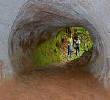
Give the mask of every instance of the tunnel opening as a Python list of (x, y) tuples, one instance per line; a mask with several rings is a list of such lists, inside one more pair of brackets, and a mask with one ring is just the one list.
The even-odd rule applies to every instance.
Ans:
[[(89, 32), (84, 28), (82, 27), (64, 27), (66, 28), (61, 28), (56, 31), (56, 35), (50, 39), (47, 39), (49, 40), (43, 42), (43, 40), (40, 42), (38, 46), (34, 47), (32, 48), (34, 48), (30, 54), (32, 56), (30, 56), (33, 61), (35, 67), (42, 67), (43, 65), (44, 69), (47, 65), (47, 68), (50, 64), (51, 66), (59, 63), (60, 64), (73, 63), (73, 68), (74, 66), (74, 61), (78, 61), (77, 62), (80, 60), (80, 65), (81, 67), (81, 62), (83, 63), (82, 66), (85, 62), (88, 63), (92, 55), (93, 46), (93, 42)], [(52, 33), (47, 33), (46, 36), (48, 35), (49, 37), (51, 34)], [(68, 46), (72, 45), (71, 46), (71, 48)], [(85, 55), (86, 57), (86, 58), (84, 57)], [(83, 57), (83, 62), (82, 60)], [(24, 47), (23, 49), (25, 49)], [(69, 50), (71, 49), (71, 51)]]
[[(28, 2), (24, 5), (23, 6), (19, 12), (13, 24), (9, 38), (9, 54), (11, 62), (12, 65), (15, 73), (23, 72), (27, 72), (32, 70), (34, 65), (33, 66), (33, 62), (30, 56), (31, 56), (31, 53), (35, 47), (37, 47), (41, 44), (45, 43), (48, 40), (52, 39), (56, 34), (58, 29), (60, 29), (66, 27), (82, 27), (86, 29), (89, 32), (92, 39), (94, 45), (93, 46), (91, 55), (88, 61), (87, 59), (86, 61), (83, 66), (90, 72), (95, 73), (98, 75), (100, 74), (100, 70), (103, 69), (100, 67), (99, 60), (103, 60), (103, 54), (104, 56), (103, 47), (103, 43), (101, 37), (96, 29), (95, 25), (93, 25), (90, 21), (77, 11), (76, 12), (73, 8), (72, 12), (67, 6), (64, 7), (63, 5), (59, 4), (54, 4), (57, 6), (45, 5), (48, 3), (41, 3), (39, 0), (37, 3), (30, 1), (32, 2)], [(70, 65), (67, 63), (68, 66), (74, 66), (79, 65), (77, 66), (82, 66), (80, 60), (76, 60), (75, 63), (70, 64)], [(85, 56), (80, 59), (84, 59), (88, 56)], [(60, 6), (62, 8), (56, 9), (58, 8), (55, 8)]]
[[(17, 46), (20, 48), (16, 47), (13, 48), (14, 43), (13, 46), (11, 43), (12, 51), (15, 50), (17, 50), (12, 54), (11, 59), (12, 63), (14, 67), (15, 71), (22, 73), (29, 72), (33, 70), (45, 68), (52, 68), (63, 66), (70, 66), (74, 68), (76, 67), (85, 69), (89, 63), (90, 63), (92, 58), (93, 52), (94, 43), (93, 38), (90, 32), (85, 28), (81, 26), (75, 27), (77, 26), (72, 27), (72, 26), (68, 27), (63, 27), (63, 28), (61, 27), (53, 32), (51, 31), (47, 32), (49, 31), (44, 32), (41, 34), (39, 36), (39, 39), (35, 39), (38, 38), (38, 37), (35, 38), (35, 35), (39, 33), (34, 32), (33, 30), (28, 33), (28, 35), (22, 33), (22, 31), (21, 30), (18, 36), (19, 40), (20, 39), (18, 43), (17, 42)], [(76, 49), (75, 44), (73, 44), (73, 50), (71, 56), (72, 56), (71, 58), (68, 54), (68, 40), (71, 36), (72, 34), (73, 43), (75, 39), (75, 38), (79, 38), (81, 43), (80, 47), (80, 51), (78, 54), (78, 52)], [(14, 37), (13, 37), (11, 41), (12, 43), (14, 41)], [(68, 32), (68, 28), (71, 30), (69, 31)], [(12, 35), (14, 36), (14, 34)], [(23, 35), (23, 39), (22, 37)], [(77, 53), (75, 52), (77, 51)], [(16, 41), (16, 38), (15, 39)]]

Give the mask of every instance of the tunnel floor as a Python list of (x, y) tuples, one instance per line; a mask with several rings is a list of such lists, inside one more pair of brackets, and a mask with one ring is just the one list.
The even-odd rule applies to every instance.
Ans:
[(110, 96), (105, 89), (101, 86), (103, 85), (99, 84), (98, 80), (92, 76), (92, 75), (87, 72), (76, 69), (66, 68), (58, 68), (54, 69), (49, 69), (32, 71), (30, 74), (26, 75), (22, 75), (12, 80), (6, 81), (0, 84), (0, 100), (110, 100)]

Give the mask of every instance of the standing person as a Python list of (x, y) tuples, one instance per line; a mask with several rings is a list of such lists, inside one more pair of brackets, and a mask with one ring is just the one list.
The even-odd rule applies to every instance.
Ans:
[(79, 54), (80, 57), (80, 40), (78, 36), (75, 41), (76, 49), (76, 56)]
[[(77, 29), (75, 27), (74, 31), (73, 35), (74, 33), (73, 38), (73, 47), (75, 50), (75, 52), (77, 47), (76, 46), (77, 37), (78, 37), (77, 33)], [(75, 53), (76, 55), (76, 52)]]
[(70, 57), (71, 58), (73, 50), (73, 42), (72, 33), (68, 39), (68, 57)]

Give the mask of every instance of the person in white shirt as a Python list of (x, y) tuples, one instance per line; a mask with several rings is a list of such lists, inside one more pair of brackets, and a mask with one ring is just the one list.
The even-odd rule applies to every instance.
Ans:
[(75, 43), (76, 55), (78, 55), (79, 54), (80, 56), (80, 40), (78, 36), (75, 41)]

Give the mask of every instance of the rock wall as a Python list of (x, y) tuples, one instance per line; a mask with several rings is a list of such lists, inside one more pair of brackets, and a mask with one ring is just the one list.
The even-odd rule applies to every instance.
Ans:
[(33, 31), (38, 34), (35, 34), (35, 39), (39, 41), (39, 40), (43, 38), (42, 36), (46, 36), (45, 32), (52, 32), (53, 36), (55, 32), (59, 27), (72, 26), (82, 26), (88, 29), (89, 30), (94, 41), (94, 50), (90, 63), (89, 61), (88, 70), (101, 80), (102, 80), (105, 86), (109, 86), (110, 62), (110, 51), (109, 53), (110, 47), (110, 18), (109, 20), (110, 14), (110, 4), (109, 6), (110, 1), (106, 0), (54, 0), (30, 0), (26, 2), (25, 0), (10, 0), (10, 2), (7, 0), (1, 0), (0, 3), (0, 12), (4, 14), (0, 14), (0, 33), (1, 35), (0, 40), (1, 48), (0, 46), (1, 51), (0, 52), (0, 58), (4, 63), (5, 68), (4, 72), (8, 77), (7, 73), (10, 73), (11, 76), (13, 72), (14, 74), (13, 68), (17, 65), (17, 69), (20, 65), (20, 63), (17, 63), (16, 65), (12, 66), (12, 61), (10, 64), (10, 57), (18, 51), (18, 49), (22, 49), (19, 45), (21, 38), (21, 36), (24, 40), (29, 35), (31, 31)]
[(20, 7), (24, 4), (25, 0), (9, 0), (11, 1), (7, 0), (1, 0), (0, 3), (0, 14), (1, 12), (0, 17), (0, 66), (1, 64), (0, 69), (1, 69), (0, 76), (1, 74), (2, 78), (5, 78), (12, 77), (13, 71), (13, 69), (10, 63), (10, 61), (8, 51), (8, 40), (11, 29), (11, 28), (16, 17), (18, 13)]

